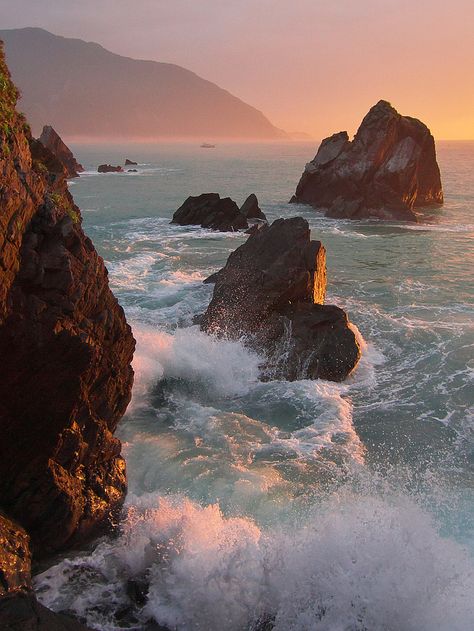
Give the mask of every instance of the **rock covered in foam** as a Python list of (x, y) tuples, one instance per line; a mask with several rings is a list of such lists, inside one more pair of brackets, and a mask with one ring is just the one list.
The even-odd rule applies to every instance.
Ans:
[(72, 152), (57, 133), (52, 126), (44, 126), (39, 141), (46, 148), (63, 164), (66, 171), (66, 177), (71, 178), (78, 177), (79, 173), (84, 171), (83, 166), (77, 162)]
[(0, 71), (6, 80), (0, 92), (1, 110), (8, 124), (0, 128), (0, 205), (0, 355), (2, 362), (0, 385), (0, 506), (25, 527), (32, 539), (37, 554), (45, 554), (87, 537), (101, 524), (108, 523), (112, 513), (120, 508), (126, 489), (125, 463), (120, 454), (121, 446), (113, 433), (130, 400), (133, 375), (131, 363), (135, 342), (121, 308), (109, 288), (106, 267), (81, 227), (81, 215), (70, 194), (63, 174), (49, 171), (49, 166), (57, 160), (48, 149), (37, 150), (24, 119), (16, 110), (17, 95), (0, 50)]
[(202, 227), (220, 231), (234, 231), (249, 228), (249, 222), (253, 223), (266, 220), (264, 213), (259, 209), (257, 197), (253, 193), (248, 197), (240, 209), (231, 198), (221, 198), (218, 193), (205, 193), (198, 196), (189, 196), (181, 207), (174, 213), (172, 222), (181, 225), (198, 225)]
[(291, 201), (305, 203), (324, 210), (329, 217), (357, 219), (364, 218), (396, 219), (416, 221), (415, 208), (443, 203), (443, 195), (439, 168), (437, 163), (434, 139), (426, 125), (417, 119), (400, 115), (388, 102), (381, 100), (366, 115), (353, 141), (349, 141), (347, 132), (341, 132), (323, 140), (316, 156), (306, 167)]
[(212, 300), (201, 322), (202, 330), (235, 339), (248, 335), (252, 345), (264, 350), (268, 359), (266, 368), (269, 377), (293, 380), (300, 378), (321, 378), (339, 381), (345, 378), (355, 367), (360, 357), (360, 350), (354, 333), (343, 310), (324, 303), (326, 288), (326, 252), (320, 241), (310, 240), (310, 230), (306, 220), (297, 217), (289, 219), (280, 219), (252, 234), (247, 241), (230, 255), (225, 267), (212, 278), (215, 284)]

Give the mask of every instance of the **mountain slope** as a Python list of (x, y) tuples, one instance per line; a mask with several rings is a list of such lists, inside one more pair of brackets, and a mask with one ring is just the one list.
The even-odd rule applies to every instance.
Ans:
[(263, 114), (214, 84), (177, 65), (132, 59), (115, 54), (94, 43), (57, 36), (38, 28), (0, 30), (0, 38), (4, 41), (7, 60), (14, 80), (22, 92), (20, 106), (27, 116), (35, 133), (39, 133), (44, 124), (52, 124), (61, 135), (103, 137), (198, 137), (204, 139), (219, 137), (256, 138), (277, 138), (285, 136), (284, 132), (273, 126)]

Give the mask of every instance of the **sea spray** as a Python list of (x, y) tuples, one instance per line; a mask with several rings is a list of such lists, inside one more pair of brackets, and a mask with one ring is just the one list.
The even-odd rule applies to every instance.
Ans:
[[(272, 529), (261, 529), (249, 518), (225, 517), (217, 505), (203, 506), (176, 496), (163, 497), (153, 493), (128, 499), (120, 537), (100, 543), (92, 553), (65, 560), (37, 577), (35, 583), (42, 602), (56, 610), (69, 610), (86, 619), (89, 625), (107, 631), (124, 627), (115, 617), (117, 611), (128, 611), (128, 628), (138, 628), (150, 619), (182, 631), (197, 629), (240, 631), (248, 629), (260, 619), (273, 619), (275, 631), (341, 631), (466, 631), (474, 617), (474, 604), (469, 595), (474, 587), (472, 556), (463, 546), (440, 535), (438, 523), (413, 494), (395, 490), (381, 478), (366, 476), (356, 484), (347, 484), (320, 501), (292, 524)], [(130, 598), (130, 580), (145, 585), (146, 602), (140, 606)], [(78, 589), (85, 580), (88, 584), (88, 593)]]

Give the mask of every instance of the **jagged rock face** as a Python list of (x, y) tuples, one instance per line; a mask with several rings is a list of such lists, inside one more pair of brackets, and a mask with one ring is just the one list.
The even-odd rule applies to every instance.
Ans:
[(0, 512), (0, 598), (4, 596), (15, 592), (19, 590), (26, 590), (31, 588), (31, 555), (29, 547), (29, 538), (25, 530), (5, 515)]
[(67, 178), (73, 178), (78, 177), (79, 173), (84, 171), (82, 165), (77, 162), (72, 152), (62, 140), (55, 130), (50, 126), (44, 126), (39, 140), (43, 146), (51, 152), (64, 166)]
[(0, 513), (0, 628), (4, 631), (88, 631), (84, 626), (70, 618), (50, 611), (38, 603), (31, 587), (31, 554), (29, 546), (29, 536), (23, 528), (6, 516)]
[(120, 166), (116, 166), (105, 164), (101, 164), (103, 165), (99, 165), (98, 170), (99, 173), (122, 173), (124, 169)]
[(416, 119), (400, 115), (387, 101), (380, 101), (366, 115), (353, 141), (349, 141), (347, 132), (341, 132), (323, 140), (316, 156), (306, 167), (291, 202), (306, 203), (325, 211), (328, 216), (354, 219), (369, 218), (408, 220), (417, 221), (416, 208), (444, 203), (439, 169), (436, 158), (434, 139), (426, 125)]
[[(125, 464), (120, 455), (121, 446), (113, 433), (129, 402), (133, 378), (131, 363), (134, 341), (122, 309), (109, 289), (106, 269), (88, 237), (82, 232), (80, 211), (74, 203), (63, 175), (48, 171), (48, 164), (56, 159), (50, 153), (45, 163), (39, 158), (25, 121), (15, 110), (16, 92), (0, 53), (0, 108), (6, 123), (0, 131), (0, 506), (30, 532), (36, 554), (44, 554), (64, 547), (87, 536), (122, 503), (126, 487)], [(30, 141), (37, 156), (32, 158)]]
[(230, 255), (225, 267), (212, 278), (215, 286), (211, 302), (201, 321), (201, 327), (204, 331), (233, 339), (246, 338), (249, 344), (265, 353), (267, 360), (264, 372), (267, 378), (279, 378), (293, 380), (300, 378), (321, 378), (340, 381), (351, 372), (359, 360), (360, 352), (354, 332), (350, 327), (345, 313), (337, 307), (323, 305), (326, 289), (326, 254), (321, 242), (310, 240), (310, 230), (306, 220), (298, 217), (289, 219), (280, 219), (252, 234), (247, 241)]
[(219, 193), (206, 193), (198, 196), (192, 196), (188, 197), (181, 207), (174, 214), (171, 223), (175, 223), (181, 225), (199, 225), (205, 228), (221, 231), (233, 231), (249, 228), (246, 216), (242, 214), (237, 205), (231, 198), (220, 198)]
[(267, 220), (265, 214), (261, 210), (256, 195), (252, 193), (248, 197), (240, 208), (240, 212), (245, 216), (247, 220), (251, 220), (256, 219), (260, 220), (265, 221)]

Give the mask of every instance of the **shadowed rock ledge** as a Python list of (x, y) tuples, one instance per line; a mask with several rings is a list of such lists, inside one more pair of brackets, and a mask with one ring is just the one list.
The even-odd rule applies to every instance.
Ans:
[(89, 537), (120, 508), (126, 489), (125, 463), (120, 454), (121, 446), (113, 433), (130, 400), (133, 375), (131, 363), (135, 343), (123, 312), (109, 288), (106, 267), (81, 227), (81, 215), (68, 190), (64, 174), (58, 169), (48, 170), (59, 161), (41, 144), (33, 140), (24, 117), (15, 110), (17, 94), (0, 51), (0, 109), (4, 123), (0, 131), (0, 507), (23, 526), (31, 537), (33, 552), (39, 556), (68, 547)]
[(215, 284), (212, 300), (201, 321), (201, 330), (232, 339), (246, 338), (249, 345), (265, 353), (264, 376), (269, 379), (285, 379), (318, 378), (341, 381), (355, 368), (360, 357), (360, 351), (355, 334), (344, 311), (336, 306), (324, 305), (326, 289), (326, 254), (321, 242), (310, 239), (310, 231), (307, 221), (300, 217), (280, 219), (252, 234), (247, 241), (230, 255), (225, 267), (209, 279)]
[(439, 168), (437, 163), (434, 139), (426, 125), (417, 119), (400, 115), (388, 102), (381, 100), (366, 115), (353, 141), (349, 141), (348, 132), (340, 132), (322, 141), (316, 156), (306, 167), (291, 202), (305, 203), (324, 211), (329, 217), (354, 219), (367, 218), (391, 219), (417, 221), (415, 208), (443, 204), (443, 196)]

